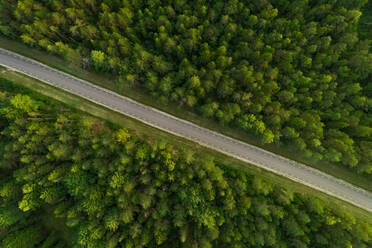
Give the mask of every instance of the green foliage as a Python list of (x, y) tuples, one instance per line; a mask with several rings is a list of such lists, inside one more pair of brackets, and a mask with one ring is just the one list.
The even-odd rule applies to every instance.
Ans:
[(6, 205), (0, 209), (0, 226), (4, 227), (8, 227), (18, 222), (22, 217), (22, 216), (19, 209), (18, 209), (14, 206), (10, 205)]
[[(326, 160), (355, 168), (357, 172), (372, 173), (372, 160), (361, 151), (361, 143), (371, 139), (371, 99), (372, 55), (370, 51), (371, 29), (371, 3), (365, 0), (355, 1), (336, 0), (332, 1), (268, 0), (248, 2), (243, 0), (193, 1), (71, 1), (53, 0), (47, 1), (29, 0), (9, 1), (1, 0), (0, 5), (0, 34), (19, 39), (31, 46), (37, 46), (70, 59), (74, 56), (81, 59), (83, 65), (102, 72), (110, 72), (116, 76), (116, 83), (119, 90), (135, 86), (146, 88), (150, 94), (163, 103), (170, 101), (189, 106), (205, 117), (214, 118), (224, 125), (232, 125), (259, 136), (263, 143), (273, 143), (284, 144), (304, 152), (309, 157)], [(338, 142), (330, 142), (327, 134), (332, 128), (344, 134)]]
[[(111, 1), (105, 2), (52, 0), (47, 2), (34, 0), (4, 1), (0, 1), (0, 33), (13, 38), (17, 37), (30, 46), (37, 46), (70, 59), (74, 56), (82, 59), (82, 64), (102, 72), (110, 72), (116, 75), (116, 83), (119, 90), (135, 86), (144, 87), (164, 105), (170, 100), (190, 107), (205, 117), (214, 118), (224, 125), (234, 125), (260, 137), (263, 143), (285, 144), (304, 152), (307, 156), (353, 167), (359, 172), (368, 173), (372, 172), (372, 160), (361, 151), (361, 143), (371, 139), (371, 98), (372, 55), (370, 51), (371, 30), (370, 3), (364, 0), (348, 2), (339, 0), (331, 1), (301, 1), (275, 0), (247, 2), (242, 0), (215, 1)], [(344, 134), (338, 143), (344, 143), (344, 148), (333, 142), (328, 142), (327, 131), (335, 129)], [(358, 38), (358, 27), (362, 38)], [(353, 143), (345, 141), (352, 138)]]
[(3, 241), (3, 247), (6, 248), (32, 248), (36, 245), (43, 239), (40, 227), (34, 226), (32, 226), (25, 229), (16, 231), (8, 235)]
[(107, 68), (106, 61), (106, 57), (105, 53), (101, 52), (102, 51), (97, 51), (93, 50), (91, 53), (91, 58), (93, 65), (96, 70), (105, 70)]
[(372, 3), (371, 1), (367, 1), (367, 2), (363, 7), (361, 10), (362, 10), (362, 15), (360, 18), (359, 27), (358, 25), (359, 30), (358, 30), (361, 37), (361, 38), (365, 39), (372, 40), (372, 16)]
[[(77, 115), (26, 95), (6, 93), (0, 102), (2, 116), (7, 120), (1, 134), (6, 140), (5, 155), (0, 158), (0, 170), (5, 172), (11, 179), (3, 179), (0, 175), (0, 226), (5, 235), (0, 235), (1, 247), (17, 248), (30, 247), (67, 247), (55, 230), (47, 230), (36, 220), (45, 214), (43, 209), (53, 209), (53, 214), (72, 232), (68, 237), (73, 247), (270, 247), (323, 247), (328, 244), (341, 248), (346, 244), (353, 247), (367, 247), (372, 245), (372, 230), (371, 226), (342, 211), (329, 207), (321, 200), (300, 194), (294, 194), (257, 176), (253, 176), (245, 172), (223, 169), (210, 158), (196, 156), (192, 151), (170, 147), (165, 141), (154, 141), (150, 144), (124, 129), (112, 130), (101, 121), (90, 117)], [(14, 102), (20, 99), (32, 103), (32, 111), (21, 109)], [(69, 146), (69, 156), (60, 155), (61, 144)], [(335, 131), (328, 136), (337, 139), (343, 135)], [(362, 143), (368, 153), (369, 143)], [(20, 113), (12, 116), (6, 113)], [(34, 118), (36, 109), (38, 118)], [(287, 132), (292, 136), (292, 129)]]

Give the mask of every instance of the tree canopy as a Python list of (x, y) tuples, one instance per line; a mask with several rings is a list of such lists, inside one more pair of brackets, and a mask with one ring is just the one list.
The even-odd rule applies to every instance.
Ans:
[(362, 13), (361, 8), (368, 0), (260, 0), (256, 1), (236, 0), (220, 0), (216, 1), (196, 0), (159, 1), (155, 0), (49, 0), (0, 0), (0, 32), (9, 37), (20, 39), (25, 43), (65, 57), (80, 56), (83, 65), (99, 71), (114, 73), (119, 90), (129, 86), (143, 87), (154, 97), (163, 102), (171, 101), (191, 107), (203, 116), (216, 119), (223, 125), (232, 125), (257, 135), (266, 143), (286, 144), (311, 158), (330, 161), (354, 168), (357, 172), (372, 173), (372, 159), (368, 151), (372, 149), (370, 142), (372, 133), (371, 94), (372, 55), (370, 51), (370, 41), (365, 38), (365, 31), (360, 39), (358, 33), (358, 23)]
[(3, 80), (0, 86), (0, 150), (0, 202), (0, 245), (5, 248), (52, 247), (68, 247), (56, 230), (47, 229), (41, 225), (39, 219), (47, 210), (70, 232), (67, 236), (73, 247), (133, 247), (294, 247), (335, 247), (372, 247), (372, 226), (358, 218), (309, 194), (300, 194), (269, 182), (258, 176), (254, 176), (246, 171), (239, 171), (215, 162), (212, 157), (200, 156), (192, 151), (175, 147), (162, 140), (143, 140), (124, 128), (111, 128), (101, 120), (75, 112), (48, 99), (19, 89), (5, 91), (2, 85), (10, 83)]

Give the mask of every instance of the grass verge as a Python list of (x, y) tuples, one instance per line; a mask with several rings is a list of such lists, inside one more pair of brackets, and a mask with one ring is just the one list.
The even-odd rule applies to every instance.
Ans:
[(337, 178), (341, 179), (361, 188), (372, 191), (372, 175), (357, 174), (353, 169), (323, 161), (317, 161), (313, 159), (306, 158), (303, 153), (299, 153), (294, 149), (290, 147), (279, 146), (274, 144), (263, 145), (258, 138), (240, 129), (224, 126), (222, 126), (214, 120), (204, 118), (194, 113), (190, 108), (172, 103), (164, 104), (158, 102), (148, 94), (145, 89), (136, 88), (126, 89), (125, 93), (117, 91), (112, 74), (108, 75), (100, 74), (82, 69), (76, 60), (67, 61), (57, 56), (52, 55), (46, 52), (28, 47), (20, 42), (0, 37), (0, 47), (4, 48), (34, 59), (50, 66), (78, 77), (95, 84), (131, 98), (137, 101), (161, 110), (175, 116), (192, 122), (198, 125), (242, 141), (248, 143), (307, 165), (322, 171)]
[(160, 130), (106, 108), (74, 95), (54, 87), (45, 84), (37, 80), (16, 72), (5, 70), (0, 70), (0, 77), (8, 80), (17, 85), (26, 87), (32, 91), (58, 101), (82, 113), (87, 113), (103, 120), (107, 121), (110, 125), (126, 127), (130, 131), (142, 138), (151, 141), (161, 139), (166, 139), (168, 143), (176, 147), (184, 147), (194, 151), (197, 156), (209, 156), (213, 157), (217, 164), (227, 168), (233, 168), (241, 171), (245, 171), (253, 175), (258, 175), (268, 181), (299, 193), (315, 195), (325, 201), (328, 206), (336, 206), (342, 210), (350, 213), (359, 219), (362, 219), (372, 224), (372, 213), (319, 191), (286, 178), (228, 156), (208, 148), (201, 146), (196, 143)]

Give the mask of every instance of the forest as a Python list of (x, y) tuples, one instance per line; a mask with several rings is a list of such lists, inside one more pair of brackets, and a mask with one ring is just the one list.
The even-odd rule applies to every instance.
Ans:
[[(117, 127), (88, 115), (77, 112), (57, 102), (16, 85), (4, 79), (0, 79), (0, 246), (4, 248), (63, 247), (114, 248), (165, 247), (179, 248), (242, 247), (312, 248), (328, 247), (333, 248), (367, 248), (372, 246), (372, 225), (335, 206), (331, 206), (310, 194), (295, 193), (290, 190), (243, 171), (228, 168), (222, 164), (216, 164), (212, 157), (199, 156), (192, 151), (170, 145), (164, 140), (143, 140), (122, 127)], [(67, 230), (62, 237), (59, 227)], [(44, 227), (49, 222), (51, 227)]]
[(328, 161), (349, 167), (360, 173), (372, 173), (372, 134), (371, 89), (372, 59), (369, 26), (363, 26), (362, 35), (358, 34), (361, 9), (368, 0), (219, 0), (215, 1), (195, 0), (0, 0), (0, 33), (7, 37), (20, 40), (29, 45), (69, 59), (78, 59), (84, 68), (115, 75), (117, 88), (122, 91), (129, 87), (141, 87), (156, 99), (164, 103), (170, 101), (183, 106), (187, 106), (205, 118), (213, 118), (222, 125), (228, 125), (242, 129), (261, 138), (263, 143), (274, 143), (291, 147), (312, 159)]

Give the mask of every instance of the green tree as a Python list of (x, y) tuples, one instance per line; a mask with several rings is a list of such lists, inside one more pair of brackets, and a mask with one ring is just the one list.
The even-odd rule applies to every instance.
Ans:
[(93, 65), (96, 70), (103, 71), (107, 70), (108, 66), (107, 65), (107, 59), (105, 53), (101, 51), (100, 51), (95, 50), (91, 51), (91, 58)]

